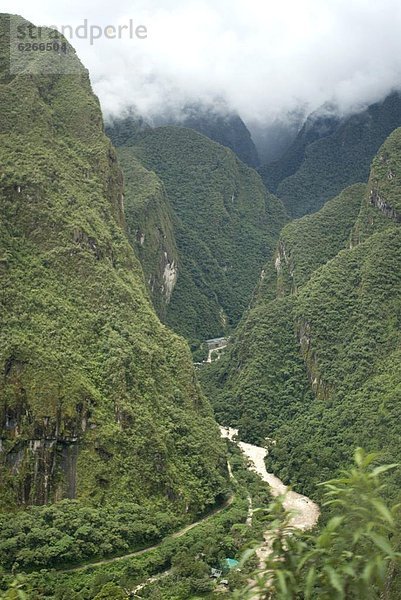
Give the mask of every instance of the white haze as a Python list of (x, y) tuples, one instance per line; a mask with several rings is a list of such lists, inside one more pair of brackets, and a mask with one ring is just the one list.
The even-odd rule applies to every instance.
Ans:
[(57, 2), (45, 0), (2, 0), (2, 11), (20, 14), (38, 25), (81, 24), (85, 18), (93, 25), (124, 24), (131, 18), (136, 25), (147, 25), (149, 37), (145, 40), (98, 40), (92, 47), (87, 40), (70, 40), (90, 72), (95, 91), (99, 96), (106, 115), (119, 114), (132, 105), (137, 106), (140, 113), (149, 117), (166, 109), (176, 109), (187, 102), (202, 101), (214, 102), (216, 98), (226, 103), (246, 120), (268, 122), (297, 110), (313, 110), (328, 101), (337, 104), (339, 112), (345, 113), (380, 99), (393, 89), (401, 87), (401, 2), (397, 0), (161, 0), (114, 1), (88, 0), (82, 8), (80, 1)]

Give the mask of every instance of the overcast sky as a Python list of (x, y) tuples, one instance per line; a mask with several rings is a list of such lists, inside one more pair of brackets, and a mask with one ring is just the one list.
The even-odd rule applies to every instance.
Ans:
[(71, 40), (84, 64), (90, 71), (94, 89), (99, 96), (105, 113), (118, 113), (132, 104), (137, 105), (142, 113), (151, 114), (168, 105), (178, 105), (188, 100), (223, 98), (245, 118), (268, 120), (304, 105), (313, 110), (326, 101), (336, 101), (343, 110), (380, 99), (392, 89), (401, 87), (401, 0), (83, 0), (54, 1), (47, 0), (1, 0), (1, 11), (20, 14), (38, 25), (78, 25), (88, 18), (88, 24), (101, 26), (127, 24), (131, 18), (135, 26), (145, 25), (149, 31), (146, 39), (102, 39), (90, 44), (89, 40)]

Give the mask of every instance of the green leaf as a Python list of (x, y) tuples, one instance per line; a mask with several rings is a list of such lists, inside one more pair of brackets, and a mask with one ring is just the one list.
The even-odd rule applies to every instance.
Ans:
[(351, 565), (347, 564), (342, 568), (342, 571), (346, 574), (350, 575), (353, 578), (357, 577), (356, 576), (355, 570)]
[(322, 553), (320, 549), (314, 549), (303, 556), (299, 562), (297, 568), (297, 572), (299, 573), (307, 562), (316, 556), (317, 556)]
[(379, 466), (372, 470), (371, 475), (375, 477), (383, 473), (400, 466), (400, 464), (399, 463), (396, 463), (392, 464)]
[(308, 600), (312, 598), (312, 594), (315, 583), (316, 577), (316, 571), (315, 567), (311, 567), (308, 572), (306, 579), (305, 590), (305, 600)]
[(343, 599), (344, 595), (344, 583), (342, 579), (339, 575), (332, 567), (328, 566), (327, 565), (324, 569), (328, 575), (329, 576), (329, 580), (333, 588), (337, 590), (340, 594)]
[(366, 455), (365, 456), (363, 463), (363, 466), (366, 467), (368, 466), (378, 458), (378, 454), (377, 452), (373, 452)]
[(375, 507), (377, 510), (386, 521), (392, 525), (394, 522), (393, 516), (392, 516), (390, 511), (386, 505), (381, 500), (377, 499), (372, 499), (372, 503)]
[(369, 561), (366, 565), (363, 571), (362, 575), (362, 579), (367, 582), (370, 582), (373, 572), (375, 568), (375, 564), (373, 561)]
[(278, 580), (280, 589), (285, 596), (286, 597), (288, 597), (288, 588), (285, 576), (283, 572), (279, 570), (276, 573)]
[(336, 516), (332, 518), (331, 518), (328, 523), (327, 522), (326, 528), (328, 531), (333, 532), (337, 529), (344, 520), (344, 516)]
[(354, 456), (354, 460), (357, 465), (357, 466), (362, 467), (364, 462), (365, 454), (364, 450), (362, 448), (358, 447), (355, 451)]
[(385, 537), (374, 532), (371, 532), (366, 534), (374, 543), (377, 547), (381, 549), (384, 553), (390, 557), (394, 557), (394, 551), (388, 540)]
[(254, 549), (247, 549), (242, 555), (239, 564), (240, 567), (243, 567), (245, 563), (249, 560), (249, 558), (255, 554), (256, 550)]

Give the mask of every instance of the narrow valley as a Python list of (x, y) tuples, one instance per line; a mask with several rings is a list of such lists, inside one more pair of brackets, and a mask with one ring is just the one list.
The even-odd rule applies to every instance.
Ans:
[[(324, 6), (316, 0), (289, 0), (275, 7), (270, 3), (153, 2), (129, 5), (120, 0), (111, 5), (15, 0), (3, 0), (9, 12), (0, 13), (0, 600), (401, 600), (401, 95), (399, 30), (401, 7), (394, 2)], [(163, 33), (185, 24), (173, 38)], [(55, 28), (52, 18), (71, 21)], [(341, 54), (344, 39), (349, 57)]]

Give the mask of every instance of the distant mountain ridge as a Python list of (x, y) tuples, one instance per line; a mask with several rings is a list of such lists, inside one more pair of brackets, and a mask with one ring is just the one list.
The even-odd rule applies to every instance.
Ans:
[(107, 134), (111, 136), (113, 143), (118, 146), (122, 145), (125, 139), (132, 138), (134, 131), (138, 133), (151, 127), (172, 126), (189, 128), (232, 150), (242, 162), (254, 168), (258, 167), (260, 163), (257, 150), (250, 133), (244, 122), (238, 114), (229, 110), (226, 106), (198, 103), (196, 104), (188, 104), (162, 114), (156, 115), (149, 119), (143, 118), (133, 109), (126, 115), (110, 119), (106, 129)]
[(185, 107), (181, 121), (176, 121), (168, 119), (164, 124), (169, 125), (182, 126), (192, 129), (229, 148), (236, 154), (241, 161), (250, 166), (256, 168), (260, 163), (257, 150), (250, 133), (242, 118), (237, 114), (233, 112), (227, 111), (227, 113), (220, 112), (212, 107), (203, 107), (196, 104)]
[(329, 105), (310, 115), (294, 141), (284, 154), (280, 160), (260, 168), (260, 173), (268, 189), (277, 194), (283, 202), (291, 216), (297, 217), (319, 210), (327, 200), (338, 194), (345, 187), (354, 183), (367, 180), (371, 161), (381, 145), (392, 131), (401, 125), (401, 95), (395, 91), (383, 100), (370, 106), (364, 111), (340, 119), (336, 114), (335, 108)]

